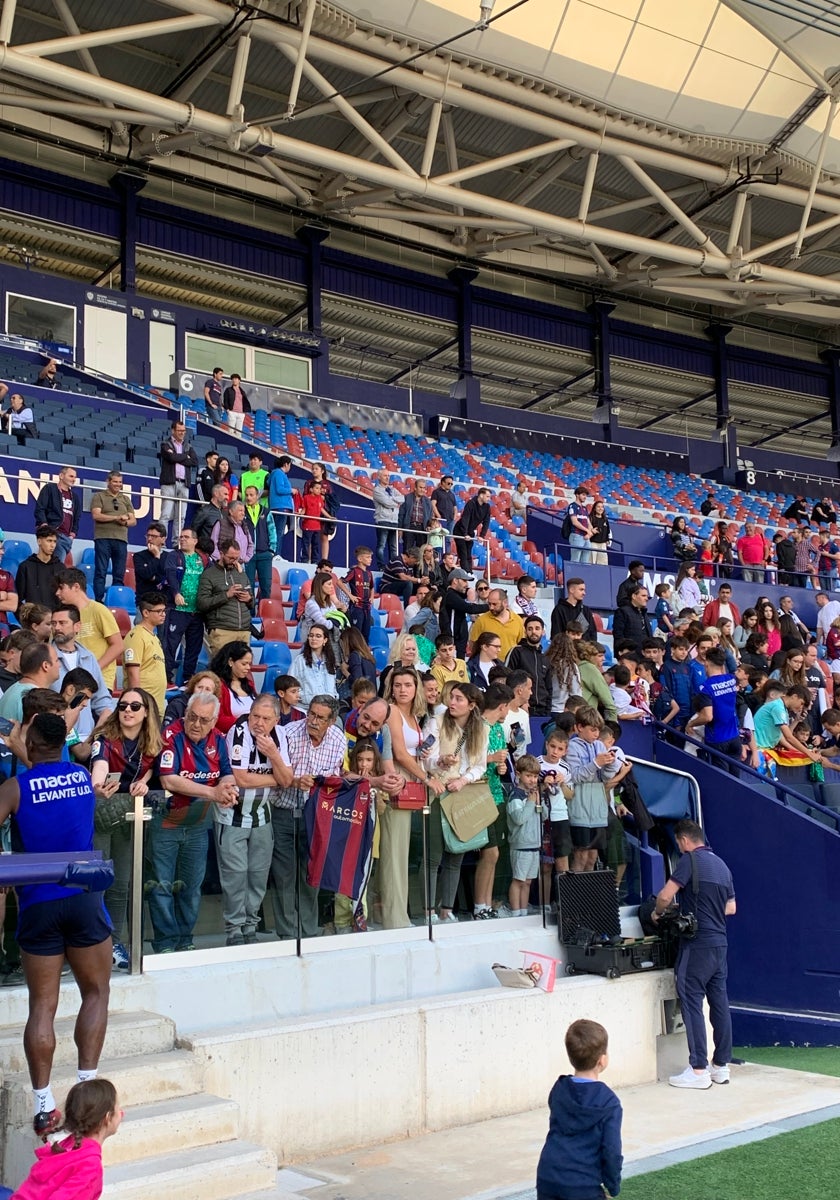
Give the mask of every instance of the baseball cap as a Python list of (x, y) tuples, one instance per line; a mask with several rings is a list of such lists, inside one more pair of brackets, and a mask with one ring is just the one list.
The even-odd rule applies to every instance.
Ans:
[(452, 579), (464, 580), (471, 582), (473, 581), (473, 576), (472, 576), (462, 569), (458, 568), (452, 571), (449, 577), (450, 582)]

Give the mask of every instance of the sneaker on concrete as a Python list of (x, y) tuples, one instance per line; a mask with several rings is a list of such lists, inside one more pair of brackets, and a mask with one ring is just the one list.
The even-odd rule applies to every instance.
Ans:
[(508, 905), (501, 905), (496, 911), (497, 918), (502, 919), (511, 918), (518, 915), (518, 912), (514, 912)]
[(669, 1084), (674, 1087), (687, 1089), (704, 1090), (712, 1086), (712, 1080), (708, 1068), (698, 1075), (691, 1066), (687, 1066), (682, 1073), (669, 1077)]
[(712, 1063), (710, 1069), (710, 1076), (713, 1083), (718, 1084), (728, 1084), (730, 1081), (730, 1069), (728, 1065), (720, 1066)]
[(130, 963), (129, 955), (126, 948), (122, 943), (116, 941), (113, 943), (112, 958), (112, 968), (118, 970), (129, 971)]
[(444, 916), (439, 917), (439, 923), (459, 923), (458, 917), (451, 911), (447, 916), (443, 917)]
[(7, 987), (23, 985), (25, 981), (24, 974), (21, 966), (17, 965), (4, 972), (0, 978), (0, 986)]
[(229, 934), (226, 939), (226, 946), (230, 947), (237, 946), (241, 946), (245, 944), (243, 932), (237, 930), (236, 932)]

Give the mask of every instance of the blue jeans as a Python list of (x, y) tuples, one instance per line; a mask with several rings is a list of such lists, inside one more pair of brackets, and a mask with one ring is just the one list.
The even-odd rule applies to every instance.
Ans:
[(573, 562), (590, 563), (592, 558), (590, 547), (591, 545), (588, 538), (581, 534), (572, 532), (569, 537), (569, 543), (571, 548), (570, 559)]
[[(376, 562), (380, 568), (384, 569), (387, 565), (397, 554), (397, 530), (393, 527), (377, 527)], [(385, 553), (387, 548), (387, 556)]]
[(706, 1028), (702, 1000), (708, 999), (714, 1042), (713, 1064), (726, 1066), (732, 1058), (732, 1025), (727, 993), (727, 948), (697, 945), (683, 941), (680, 945), (675, 972), (675, 983), (686, 1028), (690, 1065), (697, 1070), (708, 1066)]
[(271, 595), (273, 555), (271, 551), (256, 551), (250, 560), (243, 565), (253, 592), (256, 592), (255, 583), (259, 579), (259, 599), (269, 599)]
[(176, 663), (178, 650), (183, 640), (184, 648), (182, 680), (185, 684), (195, 672), (198, 659), (202, 648), (204, 633), (204, 624), (201, 615), (171, 608), (167, 614), (162, 637), (167, 676), (168, 681), (176, 681)]
[(201, 886), (205, 875), (208, 851), (208, 822), (189, 827), (163, 828), (163, 817), (159, 816), (151, 821), (146, 849), (147, 900), (153, 928), (152, 947), (156, 953), (187, 948), (191, 945), (201, 899)]
[(127, 558), (127, 542), (116, 539), (106, 538), (99, 538), (94, 540), (94, 549), (95, 557), (93, 586), (95, 599), (100, 602), (104, 600), (108, 567), (110, 562), (113, 585), (123, 586), (125, 569)]
[(63, 567), (67, 555), (71, 552), (73, 543), (72, 539), (67, 535), (59, 533), (57, 538), (56, 555), (60, 558)]

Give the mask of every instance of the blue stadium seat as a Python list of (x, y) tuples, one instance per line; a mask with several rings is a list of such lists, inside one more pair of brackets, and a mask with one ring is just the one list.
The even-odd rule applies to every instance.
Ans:
[(108, 608), (118, 607), (122, 608), (131, 615), (136, 615), (136, 606), (135, 593), (133, 589), (122, 585), (111, 585), (106, 592), (104, 602)]

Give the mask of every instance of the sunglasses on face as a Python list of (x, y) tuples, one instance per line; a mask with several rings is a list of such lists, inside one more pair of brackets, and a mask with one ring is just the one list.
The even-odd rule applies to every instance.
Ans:
[(130, 702), (119, 702), (117, 705), (117, 710), (121, 712), (128, 710), (132, 712), (137, 712), (146, 707), (142, 702), (136, 701), (132, 701)]

